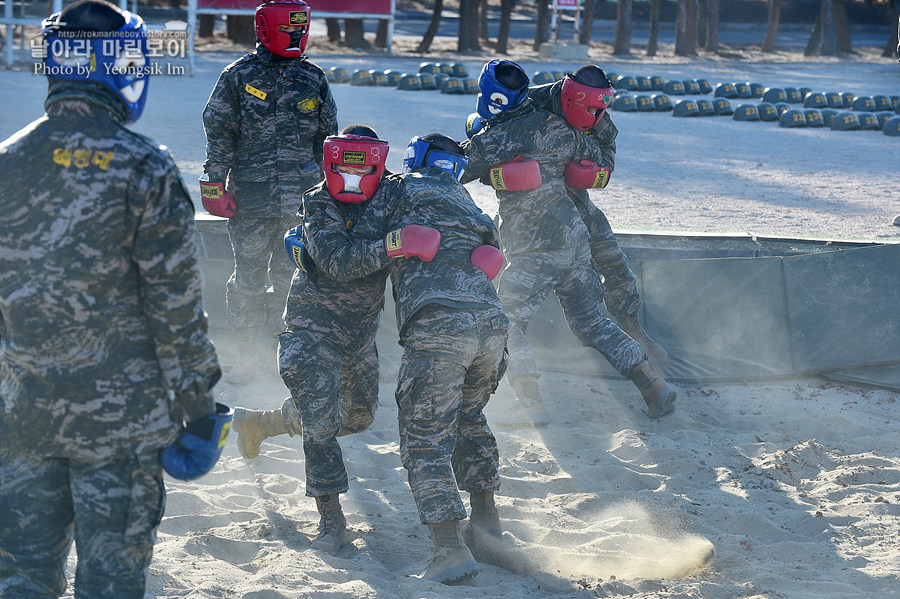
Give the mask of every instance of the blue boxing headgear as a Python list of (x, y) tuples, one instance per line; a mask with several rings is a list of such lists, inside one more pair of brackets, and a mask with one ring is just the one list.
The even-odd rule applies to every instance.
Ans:
[(516, 108), (526, 100), (529, 80), (523, 69), (517, 64), (511, 61), (500, 59), (495, 59), (484, 65), (478, 79), (478, 84), (480, 92), (477, 98), (476, 109), (477, 113), (483, 117), (488, 119), (504, 111)]
[[(122, 11), (106, 2), (88, 2), (72, 5), (42, 21), (42, 34), (46, 55), (44, 59), (45, 74), (52, 79), (101, 83), (122, 100), (127, 110), (126, 124), (134, 123), (141, 116), (146, 100), (151, 69), (146, 29), (142, 17), (128, 11)], [(107, 12), (96, 21), (117, 21), (116, 25), (104, 26), (93, 22), (92, 18), (103, 11)], [(79, 6), (90, 5), (87, 9), (79, 11)]]
[(413, 137), (410, 141), (403, 160), (402, 173), (409, 173), (421, 167), (436, 167), (451, 173), (459, 182), (468, 164), (468, 161), (458, 143), (446, 136), (434, 133), (421, 137)]

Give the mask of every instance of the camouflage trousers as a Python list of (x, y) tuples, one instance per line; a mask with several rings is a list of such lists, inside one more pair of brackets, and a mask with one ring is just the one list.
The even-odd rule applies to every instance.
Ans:
[(230, 322), (235, 328), (264, 327), (279, 331), (284, 331), (283, 314), (294, 271), (296, 267), (287, 255), (284, 245), (284, 233), (298, 223), (297, 217), (267, 218), (245, 217), (237, 215), (228, 220), (227, 227), (234, 255), (234, 270), (226, 285), (226, 305)]
[(306, 496), (317, 496), (344, 493), (349, 489), (348, 478), (337, 437), (364, 431), (372, 424), (378, 403), (379, 381), (379, 368), (377, 347), (372, 335), (360, 347), (339, 341), (340, 335), (308, 330), (290, 330), (280, 335), (279, 352), (280, 375), (292, 394), (282, 405), (282, 418), (290, 435), (302, 434), (306, 476)]
[(400, 453), (423, 524), (465, 519), (467, 515), (458, 490), (470, 492), (498, 489), (500, 484), (498, 448), (483, 412), (496, 382), (505, 344), (508, 321), (501, 311), (494, 309), (459, 310), (431, 304), (418, 312), (404, 325), (400, 341), (404, 349), (396, 394), (399, 413)]
[(604, 292), (599, 275), (589, 263), (587, 248), (578, 248), (516, 254), (509, 257), (509, 263), (500, 276), (498, 292), (504, 309), (512, 324), (508, 340), (509, 360), (508, 377), (541, 375), (526, 337), (527, 326), (551, 291), (556, 293), (570, 329), (583, 344), (600, 352), (619, 373), (626, 377), (635, 365), (647, 358), (642, 347), (605, 316), (602, 311)]
[(74, 539), (77, 553), (74, 597), (95, 599), (143, 599), (157, 528), (163, 515), (165, 491), (157, 449), (136, 455), (100, 460), (49, 458), (7, 453), (0, 454), (0, 593), (4, 599), (40, 599), (61, 597), (67, 585), (65, 571), (68, 554)]
[(641, 299), (638, 293), (635, 276), (628, 265), (623, 252), (605, 214), (588, 199), (583, 202), (576, 202), (583, 221), (588, 229), (591, 260), (595, 269), (602, 277), (604, 292), (604, 299), (608, 312), (617, 319), (630, 316), (636, 317), (641, 305)]

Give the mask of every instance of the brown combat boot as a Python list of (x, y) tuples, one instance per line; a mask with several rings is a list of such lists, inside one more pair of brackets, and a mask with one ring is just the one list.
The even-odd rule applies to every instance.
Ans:
[(620, 329), (636, 341), (642, 346), (652, 362), (658, 367), (668, 361), (668, 355), (666, 350), (657, 342), (650, 337), (639, 321), (637, 315), (631, 315), (617, 319), (617, 324)]
[(629, 378), (638, 388), (648, 408), (647, 414), (648, 418), (658, 419), (674, 411), (674, 403), (677, 397), (677, 388), (667, 383), (663, 377), (655, 372), (648, 360), (644, 360), (632, 369)]
[(261, 443), (267, 438), (287, 433), (282, 417), (281, 409), (263, 411), (237, 407), (234, 412), (233, 428), (237, 435), (236, 443), (242, 457), (248, 459), (258, 457)]
[(341, 508), (338, 493), (315, 497), (317, 507), (320, 517), (318, 528), (318, 535), (310, 544), (311, 548), (334, 555), (344, 546), (347, 527), (346, 520)]
[(459, 520), (434, 524), (428, 523), (428, 527), (436, 549), (435, 555), (422, 575), (422, 579), (448, 584), (472, 577), (479, 573), (479, 568), (472, 554), (461, 536), (461, 528)]

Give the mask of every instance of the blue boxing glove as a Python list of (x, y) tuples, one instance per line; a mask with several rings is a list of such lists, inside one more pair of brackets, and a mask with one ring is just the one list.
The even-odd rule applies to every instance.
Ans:
[(206, 474), (213, 468), (221, 454), (234, 416), (234, 411), (217, 401), (215, 413), (191, 422), (185, 428), (177, 442), (162, 449), (160, 453), (160, 458), (165, 471), (174, 478), (182, 480), (193, 480)]
[(305, 247), (305, 243), (303, 237), (302, 225), (298, 225), (285, 233), (284, 240), (286, 251), (289, 257), (301, 271), (309, 273), (315, 270), (315, 264)]
[(470, 139), (476, 134), (485, 128), (487, 120), (476, 112), (471, 114), (467, 117), (466, 126), (466, 136)]

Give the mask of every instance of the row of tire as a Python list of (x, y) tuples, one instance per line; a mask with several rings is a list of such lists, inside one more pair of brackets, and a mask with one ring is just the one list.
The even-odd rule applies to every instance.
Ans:
[(442, 93), (453, 94), (478, 94), (478, 85), (476, 80), (469, 78), (466, 67), (460, 63), (421, 63), (417, 73), (372, 69), (368, 70), (358, 69), (351, 72), (342, 67), (332, 67), (325, 72), (330, 83), (348, 83), (354, 86), (368, 86), (391, 87), (405, 91), (438, 90)]
[(764, 102), (753, 104), (746, 103), (733, 107), (728, 99), (723, 98), (707, 99), (681, 99), (674, 103), (666, 94), (641, 95), (620, 94), (611, 108), (625, 112), (636, 112), (671, 111), (673, 116), (680, 117), (703, 116), (729, 116), (738, 121), (778, 121), (780, 127), (829, 127), (834, 130), (879, 130), (889, 136), (900, 136), (900, 117), (892, 111), (869, 112), (865, 111), (841, 110), (833, 108), (810, 108), (798, 109), (785, 102), (772, 103)]

